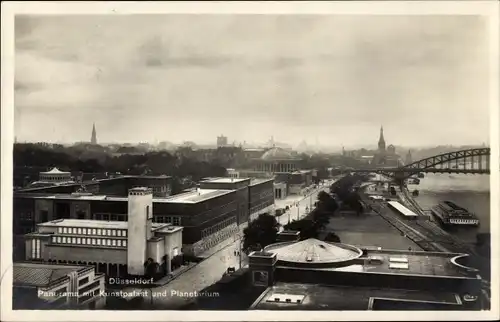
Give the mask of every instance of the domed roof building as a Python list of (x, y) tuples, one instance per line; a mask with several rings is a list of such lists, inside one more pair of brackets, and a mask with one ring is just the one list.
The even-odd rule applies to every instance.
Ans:
[(295, 241), (278, 243), (267, 246), (263, 251), (273, 253), (277, 255), (278, 264), (289, 266), (300, 267), (304, 266), (309, 267), (318, 267), (322, 266), (333, 267), (352, 265), (352, 261), (364, 255), (361, 249), (350, 245), (320, 241), (314, 238), (310, 238), (302, 241), (296, 242)]
[(255, 170), (267, 172), (271, 173), (288, 172), (292, 172), (298, 169), (297, 164), (300, 160), (300, 159), (294, 156), (288, 151), (282, 148), (274, 146), (265, 152), (259, 159), (255, 160), (256, 166)]
[(291, 160), (295, 160), (295, 159), (291, 154), (291, 153), (282, 148), (277, 147), (273, 147), (265, 152), (261, 157), (262, 160), (267, 161), (278, 161)]
[(480, 310), (483, 306), (481, 296), (482, 281), (478, 269), (468, 266), (474, 263), (467, 254), (408, 250), (386, 249), (376, 246), (361, 246), (357, 247), (345, 244), (326, 242), (315, 239), (308, 239), (300, 241), (288, 241), (268, 245), (263, 250), (249, 254), (249, 284), (254, 290), (265, 289), (254, 301), (250, 309), (267, 310), (406, 310), (464, 310)]

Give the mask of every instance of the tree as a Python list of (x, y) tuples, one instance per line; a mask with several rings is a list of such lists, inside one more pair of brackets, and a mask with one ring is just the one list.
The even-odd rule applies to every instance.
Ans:
[(258, 248), (262, 248), (268, 245), (276, 242), (277, 238), (277, 234), (279, 230), (280, 225), (277, 221), (275, 217), (268, 214), (261, 214), (257, 219), (249, 223), (248, 227), (244, 229), (244, 239), (243, 248), (247, 251)]
[(302, 240), (312, 238), (318, 238), (319, 232), (318, 227), (313, 220), (309, 219), (303, 219), (299, 220), (296, 220), (284, 226), (284, 230), (299, 231), (300, 233), (300, 239)]
[(331, 195), (324, 191), (320, 191), (322, 192), (319, 192), (317, 198), (319, 202), (318, 203), (318, 208), (322, 210), (330, 212), (334, 212), (338, 209), (338, 205), (334, 198)]
[[(80, 171), (90, 173), (104, 172), (140, 175), (144, 174), (159, 175), (167, 175), (177, 178), (173, 184), (179, 183), (184, 178), (190, 176), (192, 181), (198, 181), (205, 177), (226, 176), (226, 168), (216, 161), (206, 162), (199, 161), (193, 156), (186, 157), (174, 155), (165, 151), (144, 153), (139, 155), (133, 154), (123, 154), (119, 156), (113, 156), (105, 150), (91, 151), (91, 153), (82, 148), (77, 147), (50, 149), (48, 145), (28, 144), (15, 144), (14, 149), (14, 177), (17, 185), (22, 185), (27, 170), (32, 169), (36, 175), (41, 171), (46, 171), (53, 167), (68, 171)], [(179, 192), (188, 187), (181, 184), (174, 187), (174, 193)], [(121, 151), (136, 151), (128, 148)]]
[(159, 264), (152, 259), (153, 258), (148, 258), (146, 262), (144, 264), (145, 269), (145, 273), (144, 275), (148, 278), (156, 278), (158, 277), (159, 269)]
[(331, 232), (326, 235), (324, 240), (328, 242), (340, 243), (341, 241), (339, 237), (339, 236), (332, 232)]

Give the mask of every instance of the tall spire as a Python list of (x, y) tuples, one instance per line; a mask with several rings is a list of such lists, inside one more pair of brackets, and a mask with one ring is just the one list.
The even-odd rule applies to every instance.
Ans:
[(381, 126), (380, 131), (380, 135), (378, 143), (378, 148), (380, 152), (385, 151), (386, 146), (385, 145), (385, 141), (383, 131), (383, 126)]
[(97, 143), (96, 131), (95, 127), (95, 123), (93, 123), (92, 133), (91, 140), (91, 144), (96, 145)]

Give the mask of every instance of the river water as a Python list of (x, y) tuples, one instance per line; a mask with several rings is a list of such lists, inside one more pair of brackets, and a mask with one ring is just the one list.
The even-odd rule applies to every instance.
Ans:
[(490, 233), (490, 175), (442, 174), (429, 174), (425, 173), (425, 178), (420, 179), (420, 185), (408, 185), (410, 192), (416, 189), (420, 192), (419, 196), (414, 198), (423, 209), (429, 209), (442, 201), (447, 200), (451, 201), (475, 214), (480, 219), (480, 226), (476, 228), (465, 228), (455, 229), (450, 232), (468, 243), (475, 243), (477, 233)]

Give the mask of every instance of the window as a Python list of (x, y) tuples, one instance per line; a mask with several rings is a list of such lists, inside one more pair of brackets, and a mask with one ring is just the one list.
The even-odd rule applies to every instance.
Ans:
[(57, 237), (57, 243), (61, 243), (61, 237)]
[(121, 241), (122, 240), (117, 240), (117, 246), (122, 246)]
[(80, 228), (77, 229), (77, 234), (82, 234), (82, 229)]
[(97, 245), (101, 245), (101, 239), (97, 239)]
[(104, 220), (109, 220), (109, 214), (104, 214), (102, 215), (103, 219)]
[(109, 239), (107, 239), (107, 246), (111, 246), (111, 240)]
[(34, 239), (32, 242), (33, 249), (32, 252), (33, 258), (39, 259), (41, 257), (40, 252), (40, 240), (38, 239)]
[(123, 230), (122, 232), (124, 237), (128, 236), (127, 235), (127, 230)]
[(101, 233), (101, 229), (97, 229), (97, 235), (99, 235), (100, 237)]
[(81, 244), (81, 238), (77, 238), (77, 244)]
[(395, 263), (408, 263), (408, 259), (403, 257), (392, 257), (388, 259), (390, 260), (388, 261)]
[(112, 221), (116, 221), (117, 219), (117, 215), (111, 215), (111, 219)]
[(116, 230), (112, 230), (112, 236), (116, 236)]
[(116, 246), (116, 240), (112, 240), (112, 246)]
[(72, 239), (72, 243), (75, 244), (76, 244), (76, 239), (74, 236)]
[(78, 282), (78, 286), (81, 286), (87, 284), (89, 281), (89, 277), (87, 277), (80, 279)]
[(121, 236), (121, 232), (123, 232), (121, 230), (117, 230), (117, 236)]
[(173, 217), (173, 225), (178, 226), (180, 225), (180, 218), (178, 217)]
[(88, 244), (86, 243), (86, 239), (84, 238), (82, 238), (82, 244), (86, 244), (84, 245)]
[(123, 240), (123, 246), (126, 247), (127, 245), (127, 241), (125, 240)]
[(96, 235), (96, 229), (92, 229), (92, 235)]
[(63, 233), (66, 234), (68, 233), (68, 231), (66, 227), (63, 228)]
[(91, 244), (91, 239), (89, 238), (87, 238), (87, 244)]
[(57, 231), (59, 234), (63, 233), (63, 230), (60, 226), (57, 230)]
[(389, 268), (394, 269), (409, 269), (409, 267), (408, 263), (400, 263), (392, 262), (389, 264)]
[(111, 231), (109, 228), (107, 231), (107, 236), (111, 236)]
[(66, 243), (66, 237), (62, 237), (62, 243)]
[(92, 245), (95, 245), (96, 243), (96, 239), (92, 238), (91, 241)]
[(56, 237), (52, 237), (52, 239), (51, 239), (53, 243), (56, 242)]
[(87, 229), (86, 228), (82, 228), (82, 234), (86, 235), (87, 233)]

